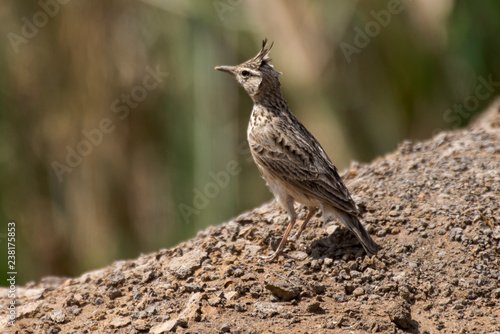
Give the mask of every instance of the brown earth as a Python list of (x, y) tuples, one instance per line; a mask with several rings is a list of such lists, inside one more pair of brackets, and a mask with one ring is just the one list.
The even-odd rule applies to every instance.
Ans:
[(369, 164), (354, 163), (343, 177), (364, 215), (363, 221), (374, 238), (383, 248), (376, 256), (368, 257), (352, 235), (332, 221), (324, 230), (319, 215), (313, 219), (298, 243), (290, 243), (286, 250), (287, 256), (272, 264), (262, 262), (258, 257), (269, 254), (279, 241), (286, 227), (286, 213), (272, 201), (231, 221), (199, 232), (196, 237), (173, 248), (142, 256), (134, 260), (116, 262), (108, 267), (72, 279), (50, 278), (18, 288), (17, 312), (18, 318), (13, 327), (7, 325), (7, 289), (1, 291), (0, 327), (4, 333), (163, 333), (171, 331), (178, 333), (353, 333), (369, 332), (416, 333), (500, 333), (500, 100), (469, 129), (439, 134), (424, 142), (403, 142), (396, 151)]

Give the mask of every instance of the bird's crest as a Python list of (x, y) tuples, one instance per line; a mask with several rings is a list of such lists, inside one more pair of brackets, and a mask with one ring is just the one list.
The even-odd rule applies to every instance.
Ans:
[(261, 66), (265, 64), (270, 65), (271, 57), (270, 59), (268, 55), (274, 43), (272, 43), (268, 48), (267, 43), (268, 41), (266, 37), (266, 39), (264, 39), (262, 44), (262, 48), (258, 54), (253, 58), (247, 62), (250, 66), (251, 63), (255, 69), (259, 69)]

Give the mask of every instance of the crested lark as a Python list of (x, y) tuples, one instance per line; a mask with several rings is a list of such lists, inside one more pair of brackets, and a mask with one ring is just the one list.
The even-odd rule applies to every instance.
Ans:
[(294, 207), (295, 200), (309, 208), (307, 216), (296, 234), (297, 239), (319, 207), (323, 213), (323, 225), (328, 219), (337, 218), (357, 237), (368, 254), (375, 254), (379, 248), (358, 220), (359, 212), (335, 167), (319, 143), (313, 136), (296, 118), (291, 112), (281, 92), (279, 78), (281, 74), (272, 67), (268, 54), (272, 46), (268, 47), (265, 39), (261, 50), (257, 56), (237, 66), (220, 66), (215, 69), (231, 74), (246, 91), (254, 103), (247, 134), (249, 144), (254, 161), (275, 196), (288, 213), (290, 221), (276, 252), (265, 259), (270, 262), (276, 259), (281, 253), (297, 217)]

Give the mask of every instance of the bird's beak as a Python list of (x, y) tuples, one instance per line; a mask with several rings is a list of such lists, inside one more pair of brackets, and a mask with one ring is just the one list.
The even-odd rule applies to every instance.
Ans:
[(234, 70), (234, 66), (218, 66), (214, 69), (224, 72), (226, 72), (234, 76), (235, 74)]

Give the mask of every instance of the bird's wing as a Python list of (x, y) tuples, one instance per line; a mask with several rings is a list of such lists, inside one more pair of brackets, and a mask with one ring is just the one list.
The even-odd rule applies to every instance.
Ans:
[[(249, 143), (256, 159), (258, 164), (262, 165), (266, 170), (296, 189), (309, 197), (314, 198), (325, 204), (357, 216), (359, 212), (356, 206), (335, 167), (330, 160), (319, 143), (305, 127), (297, 121), (285, 124), (279, 123), (257, 129), (249, 134)], [(287, 129), (282, 127), (294, 127)]]

